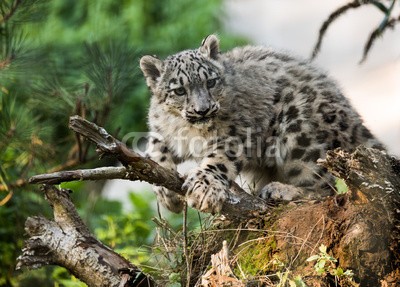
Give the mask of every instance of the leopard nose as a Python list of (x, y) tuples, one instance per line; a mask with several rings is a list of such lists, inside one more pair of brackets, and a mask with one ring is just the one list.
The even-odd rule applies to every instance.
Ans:
[(210, 108), (203, 108), (205, 109), (195, 110), (197, 109), (193, 110), (196, 111), (194, 112), (202, 116), (205, 116), (210, 110)]

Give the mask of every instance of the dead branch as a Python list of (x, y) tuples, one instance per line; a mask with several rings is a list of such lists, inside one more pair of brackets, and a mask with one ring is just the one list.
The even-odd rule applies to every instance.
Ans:
[[(92, 161), (96, 158), (92, 158), (86, 159), (85, 157), (84, 161), (82, 161), (78, 158), (70, 159), (68, 160), (64, 163), (51, 168), (51, 169), (46, 172), (50, 173), (54, 173), (65, 170), (67, 169), (76, 167), (84, 162)], [(18, 188), (22, 188), (30, 183), (28, 179), (24, 178), (21, 178), (9, 184), (0, 184), (0, 191), (6, 191)]]
[[(103, 128), (78, 116), (74, 116), (70, 118), (70, 128), (79, 134), (95, 143), (97, 147), (96, 151), (102, 156), (112, 156), (117, 158), (124, 166), (119, 168), (107, 168), (86, 170), (68, 171), (39, 175), (35, 176), (30, 179), (30, 183), (37, 183), (56, 184), (67, 181), (76, 180), (118, 179), (141, 180), (157, 185), (163, 186), (184, 196), (186, 192), (182, 187), (184, 181), (183, 176), (176, 172), (162, 167), (150, 159), (143, 157), (130, 149), (123, 143), (113, 137)], [(245, 192), (245, 191), (234, 182), (230, 190), (230, 199), (223, 205), (222, 214), (232, 218), (244, 218), (253, 217), (258, 214), (264, 213), (268, 210), (269, 206), (266, 202)]]
[(367, 5), (371, 5), (380, 10), (383, 14), (383, 18), (380, 24), (372, 30), (364, 46), (363, 51), (362, 57), (359, 63), (360, 64), (364, 63), (370, 51), (373, 44), (374, 44), (378, 37), (383, 35), (383, 33), (390, 29), (393, 29), (400, 21), (400, 15), (393, 16), (394, 7), (397, 1), (398, 0), (390, 0), (391, 3), (387, 5), (381, 2), (385, 1), (365, 1), (355, 0), (341, 6), (332, 12), (320, 27), (317, 41), (313, 49), (310, 59), (312, 60), (316, 58), (321, 49), (322, 41), (326, 34), (328, 28), (341, 16), (351, 9), (357, 9), (363, 6)]
[(131, 178), (133, 179), (146, 181), (152, 184), (164, 186), (171, 190), (184, 195), (184, 193), (181, 189), (183, 182), (178, 173), (161, 167), (155, 162), (147, 158), (145, 158), (131, 150), (123, 143), (113, 137), (103, 128), (78, 116), (72, 116), (70, 119), (69, 126), (72, 130), (95, 143), (97, 148), (96, 151), (101, 157), (106, 156), (111, 156), (115, 157), (126, 167), (128, 172), (132, 174)]
[(69, 171), (63, 171), (46, 174), (38, 175), (34, 176), (29, 179), (29, 183), (34, 184), (40, 183), (51, 184), (59, 184), (63, 182), (75, 181), (94, 180), (117, 179), (130, 179), (126, 167), (100, 167), (102, 168), (89, 169), (85, 169)]
[[(69, 190), (63, 189), (59, 190), (53, 186), (45, 185), (41, 187), (46, 199), (53, 208), (54, 221), (38, 216), (28, 218), (25, 225), (25, 229), (30, 238), (26, 240), (22, 255), (17, 258), (17, 270), (25, 267), (32, 269), (48, 265), (57, 265), (65, 267), (75, 276), (91, 287), (102, 286), (136, 286), (140, 287), (151, 286), (155, 286), (154, 281), (149, 277), (143, 274), (138, 268), (103, 244), (96, 239), (90, 232), (79, 216), (69, 196)], [(121, 281), (126, 283), (121, 285)]]
[(318, 37), (317, 42), (314, 47), (312, 53), (311, 57), (312, 61), (316, 57), (320, 50), (322, 42), (327, 30), (331, 23), (335, 20), (341, 15), (348, 11), (348, 10), (357, 8), (364, 4), (360, 1), (359, 0), (355, 0), (342, 6), (337, 9), (329, 15), (328, 19), (324, 21), (324, 22), (320, 28)]

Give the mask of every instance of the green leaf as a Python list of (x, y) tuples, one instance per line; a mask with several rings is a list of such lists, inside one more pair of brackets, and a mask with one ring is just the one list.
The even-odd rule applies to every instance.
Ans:
[(343, 269), (341, 267), (337, 267), (339, 268), (334, 269), (334, 271), (332, 275), (336, 276), (341, 277), (344, 273)]
[(294, 278), (295, 286), (298, 287), (307, 287), (307, 286), (302, 279), (301, 276), (297, 276)]
[(306, 261), (309, 262), (314, 261), (319, 259), (321, 257), (318, 255), (313, 255), (309, 257), (309, 259), (308, 257)]
[(339, 178), (336, 178), (335, 186), (337, 194), (343, 194), (347, 193), (349, 189), (344, 180)]
[(326, 260), (322, 259), (320, 260), (316, 263), (316, 268), (319, 269), (323, 269), (325, 268)]
[(180, 274), (178, 273), (171, 273), (169, 276), (170, 283), (171, 282), (179, 282), (180, 280)]

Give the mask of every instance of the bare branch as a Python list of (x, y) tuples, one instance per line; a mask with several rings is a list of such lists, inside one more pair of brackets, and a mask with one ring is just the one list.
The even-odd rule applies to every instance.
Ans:
[(388, 7), (379, 1), (369, 0), (355, 0), (343, 6), (342, 6), (330, 14), (327, 20), (325, 20), (320, 29), (318, 39), (310, 58), (312, 61), (316, 57), (320, 50), (322, 44), (322, 40), (325, 35), (328, 28), (338, 17), (342, 15), (349, 10), (352, 9), (358, 8), (363, 5), (369, 4), (374, 6), (381, 11), (384, 15), (383, 19), (379, 26), (374, 29), (370, 35), (364, 47), (363, 52), (362, 58), (359, 63), (363, 63), (366, 59), (371, 48), (376, 39), (380, 36), (389, 28), (393, 28), (400, 20), (400, 16), (396, 17), (391, 17), (395, 3), (399, 0), (391, 0), (391, 3)]
[[(61, 171), (66, 169), (73, 168), (81, 164), (83, 164), (82, 163), (79, 158), (75, 158), (69, 160), (62, 164), (54, 167), (47, 171), (49, 173), (53, 173)], [(0, 191), (6, 191), (11, 190), (17, 188), (21, 188), (25, 186), (29, 183), (30, 183), (28, 179), (24, 178), (21, 178), (17, 180), (16, 181), (9, 184), (0, 184)], [(91, 159), (87, 159), (87, 161), (91, 161), (95, 159), (94, 157), (89, 158)], [(36, 182), (39, 183), (50, 183), (48, 182)]]
[(392, 28), (393, 29), (396, 23), (396, 22), (400, 22), (400, 16), (396, 19), (397, 18), (392, 18), (389, 20), (385, 18), (379, 26), (373, 30), (369, 37), (367, 42), (364, 47), (363, 52), (362, 58), (359, 63), (361, 64), (361, 63), (365, 62), (365, 61), (372, 46), (375, 41), (378, 37), (383, 35), (383, 34), (388, 28)]
[(59, 184), (63, 182), (71, 181), (86, 180), (93, 180), (116, 179), (131, 179), (125, 175), (127, 175), (127, 171), (125, 167), (100, 167), (102, 168), (88, 169), (77, 170), (69, 171), (64, 171), (34, 176), (29, 179), (29, 183), (34, 184)]
[[(92, 141), (97, 145), (97, 152), (102, 156), (108, 155), (116, 157), (126, 167), (122, 168), (108, 168), (89, 170), (67, 171), (50, 174), (39, 175), (31, 178), (31, 183), (49, 183), (53, 184), (73, 180), (92, 180), (116, 178), (134, 180), (142, 180), (157, 185), (163, 186), (185, 197), (186, 191), (181, 188), (184, 182), (183, 176), (176, 172), (165, 168), (150, 159), (143, 157), (131, 150), (123, 143), (113, 137), (103, 128), (78, 116), (74, 116), (70, 118), (70, 128), (79, 134)], [(258, 197), (253, 196), (247, 193), (234, 182), (230, 188), (229, 199), (223, 206), (222, 213), (231, 218), (248, 218), (268, 211), (270, 206), (267, 202)]]
[(322, 42), (322, 40), (328, 28), (332, 23), (334, 21), (340, 16), (344, 14), (346, 12), (351, 9), (357, 8), (364, 4), (366, 4), (359, 0), (355, 0), (343, 6), (342, 6), (329, 15), (328, 19), (324, 21), (324, 22), (319, 31), (319, 34), (317, 42), (315, 46), (314, 47), (312, 54), (311, 59), (314, 59), (317, 55), (319, 53)]

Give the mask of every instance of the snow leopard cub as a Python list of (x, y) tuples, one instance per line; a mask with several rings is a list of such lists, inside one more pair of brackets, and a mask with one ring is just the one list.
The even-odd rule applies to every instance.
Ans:
[[(289, 200), (296, 198), (316, 198), (333, 194), (333, 177), (323, 168), (316, 164), (317, 159), (323, 158), (327, 150), (339, 147), (350, 150), (361, 144), (382, 149), (381, 145), (363, 124), (361, 118), (343, 95), (335, 82), (308, 62), (268, 48), (259, 46), (239, 47), (225, 53), (220, 53), (218, 37), (210, 34), (202, 43), (199, 49), (183, 51), (161, 60), (152, 56), (143, 56), (140, 61), (140, 66), (152, 95), (148, 118), (148, 122), (152, 135), (149, 141), (148, 156), (166, 168), (175, 169), (178, 163), (188, 160), (195, 160), (199, 165), (188, 173), (184, 186), (187, 190), (186, 199), (189, 205), (202, 211), (215, 213), (220, 211), (224, 202), (227, 198), (230, 185), (238, 176), (247, 190), (264, 198), (271, 197)], [(184, 199), (162, 187), (154, 187), (159, 202), (172, 211), (179, 212), (182, 208)]]

